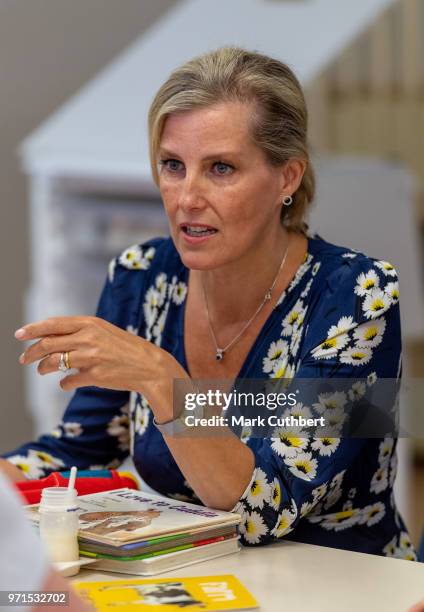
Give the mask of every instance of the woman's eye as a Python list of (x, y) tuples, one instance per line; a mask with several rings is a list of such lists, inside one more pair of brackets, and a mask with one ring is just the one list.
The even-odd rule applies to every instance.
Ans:
[(183, 168), (183, 163), (175, 159), (167, 159), (165, 160), (161, 160), (160, 162), (160, 166), (168, 171), (173, 172), (173, 173), (178, 172)]
[(219, 175), (226, 175), (231, 174), (231, 173), (234, 169), (231, 165), (221, 162), (216, 162), (213, 166), (215, 172)]

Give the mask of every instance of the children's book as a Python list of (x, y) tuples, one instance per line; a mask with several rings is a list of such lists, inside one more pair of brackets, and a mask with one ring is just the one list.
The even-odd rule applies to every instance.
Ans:
[(145, 558), (125, 559), (125, 560), (114, 558), (98, 558), (95, 562), (90, 565), (90, 569), (95, 570), (128, 574), (146, 576), (153, 576), (159, 573), (167, 572), (201, 562), (239, 552), (240, 548), (237, 537), (217, 542), (194, 547), (187, 549), (166, 551), (166, 554), (155, 554)]
[(186, 578), (180, 578), (137, 580), (122, 580), (110, 582), (81, 582), (73, 585), (82, 597), (88, 601), (94, 608), (100, 612), (115, 610), (122, 612), (133, 612), (145, 610), (167, 612), (174, 612), (182, 608), (195, 612), (240, 611), (257, 610), (259, 605), (256, 600), (234, 575), (217, 575)]
[[(120, 558), (98, 554), (96, 552), (95, 562), (90, 565), (90, 569), (111, 572), (145, 576), (151, 576), (181, 568), (186, 566), (239, 552), (240, 548), (238, 541), (238, 537), (224, 539), (214, 542), (204, 543), (198, 545), (186, 547), (184, 546), (153, 553), (146, 556), (142, 555), (131, 558)], [(91, 559), (94, 553), (88, 553)], [(82, 555), (88, 554), (81, 551)]]
[(235, 525), (221, 527), (219, 526), (208, 529), (197, 529), (184, 533), (167, 535), (138, 542), (132, 542), (119, 546), (110, 546), (106, 544), (93, 542), (80, 537), (79, 540), (80, 550), (86, 553), (99, 553), (103, 555), (110, 555), (114, 557), (131, 557), (141, 555), (146, 555), (170, 548), (194, 545), (198, 545), (207, 540), (215, 540), (222, 538), (234, 537), (237, 533)]
[[(241, 519), (239, 514), (212, 509), (203, 506), (175, 500), (157, 495), (124, 488), (115, 490), (86, 495), (78, 497), (78, 511), (80, 523), (79, 535), (82, 540), (105, 544), (118, 547), (133, 542), (142, 542), (165, 536), (194, 533), (198, 532), (200, 540), (203, 531), (217, 527), (223, 528), (237, 525)], [(38, 522), (38, 505), (27, 507), (31, 518)]]

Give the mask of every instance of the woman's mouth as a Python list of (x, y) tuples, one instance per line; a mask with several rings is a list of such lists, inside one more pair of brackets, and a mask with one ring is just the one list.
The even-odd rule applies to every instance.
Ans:
[(181, 224), (180, 227), (185, 236), (186, 237), (191, 239), (197, 241), (202, 238), (206, 238), (213, 235), (217, 233), (218, 230), (210, 226), (201, 225), (197, 225)]

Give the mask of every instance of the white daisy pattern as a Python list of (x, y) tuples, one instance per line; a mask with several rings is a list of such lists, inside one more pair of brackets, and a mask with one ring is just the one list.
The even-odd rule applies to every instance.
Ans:
[(336, 391), (334, 392), (322, 393), (318, 395), (318, 402), (313, 404), (313, 408), (319, 413), (321, 414), (328, 411), (332, 411), (343, 410), (347, 402), (346, 392), (341, 391)]
[(342, 497), (343, 493), (341, 486), (337, 486), (330, 488), (330, 489), (324, 501), (324, 506), (325, 510), (328, 510), (333, 508), (339, 501)]
[(322, 412), (322, 417), (324, 418), (326, 427), (335, 435), (337, 433), (341, 431), (344, 424), (348, 416), (346, 412), (343, 408), (332, 408)]
[(276, 525), (271, 533), (276, 537), (279, 538), (289, 533), (293, 530), (292, 526), (295, 521), (297, 517), (297, 514), (293, 512), (291, 508), (286, 508), (279, 514)]
[[(361, 517), (360, 509), (350, 508), (352, 509), (346, 509), (320, 518), (320, 524), (324, 529), (329, 530), (339, 531), (344, 530), (358, 524)], [(311, 522), (313, 522), (313, 517), (310, 518)]]
[(125, 250), (119, 257), (118, 261), (125, 268), (133, 270), (147, 270), (150, 266), (155, 254), (155, 247), (150, 247), (145, 250), (140, 245), (133, 245)]
[(383, 336), (386, 326), (386, 322), (383, 316), (381, 318), (361, 324), (354, 331), (353, 336), (355, 341), (356, 347), (363, 348), (373, 348), (377, 346), (382, 342)]
[(346, 364), (356, 366), (360, 366), (369, 363), (372, 357), (373, 353), (371, 349), (366, 347), (361, 348), (359, 347), (351, 347), (344, 351), (340, 355), (340, 362)]
[(313, 458), (312, 453), (305, 452), (297, 454), (294, 458), (290, 458), (286, 460), (286, 463), (289, 467), (290, 472), (299, 478), (305, 480), (309, 481), (315, 478), (317, 471), (318, 462), (316, 458)]
[(274, 510), (278, 511), (279, 510), (282, 498), (281, 486), (279, 480), (275, 477), (272, 483), (271, 482), (271, 487), (270, 504)]
[(108, 269), (108, 279), (110, 283), (113, 283), (114, 280), (115, 270), (117, 262), (116, 258), (114, 258), (109, 262)]
[(115, 437), (118, 441), (118, 446), (120, 450), (128, 450), (129, 446), (130, 439), (129, 432), (129, 405), (127, 404), (120, 409), (120, 414), (115, 415), (110, 421), (107, 427), (107, 432), (110, 436)]
[(375, 372), (371, 372), (367, 377), (367, 385), (370, 387), (374, 385), (377, 380), (377, 376)]
[(340, 443), (340, 439), (329, 435), (325, 437), (324, 432), (320, 432), (320, 437), (315, 438), (311, 446), (312, 450), (318, 451), (319, 455), (324, 456), (330, 456), (335, 452), (338, 447)]
[(357, 279), (357, 284), (355, 290), (356, 295), (361, 296), (366, 296), (373, 289), (379, 287), (379, 278), (375, 270), (371, 270), (366, 273), (361, 273)]
[(291, 310), (286, 316), (283, 320), (282, 324), (283, 328), (282, 333), (283, 336), (290, 336), (294, 330), (300, 327), (303, 323), (305, 315), (305, 307), (303, 302), (300, 298)]
[(252, 428), (249, 426), (243, 426), (240, 436), (240, 440), (244, 443), (246, 444), (250, 438), (252, 434)]
[(309, 419), (313, 417), (312, 412), (310, 408), (301, 402), (297, 402), (297, 403), (286, 411), (283, 416), (288, 417), (293, 416), (297, 418), (301, 417), (304, 419)]
[(178, 282), (176, 286), (174, 288), (172, 295), (172, 299), (175, 304), (180, 305), (183, 303), (186, 297), (187, 293), (187, 285), (183, 282)]
[(366, 385), (367, 384), (362, 381), (356, 381), (348, 391), (348, 396), (349, 398), (352, 402), (362, 398), (366, 393), (366, 389), (367, 389)]
[(312, 270), (312, 276), (316, 276), (321, 266), (321, 262), (317, 262), (313, 265)]
[(370, 487), (370, 491), (373, 493), (378, 494), (384, 491), (388, 488), (389, 484), (388, 475), (388, 467), (379, 467), (372, 477)]
[(65, 437), (70, 438), (74, 438), (82, 435), (83, 433), (83, 428), (81, 424), (82, 423), (74, 422), (69, 422), (67, 421), (62, 424), (63, 433)]
[(379, 452), (378, 461), (381, 466), (387, 465), (391, 458), (393, 452), (394, 446), (394, 439), (391, 437), (386, 437), (379, 445)]
[(386, 512), (385, 505), (381, 502), (377, 502), (373, 504), (368, 506), (367, 506), (361, 510), (361, 515), (359, 521), (360, 524), (365, 524), (369, 527), (381, 521), (384, 516)]
[(390, 461), (389, 472), (389, 483), (390, 487), (394, 487), (395, 477), (396, 479), (398, 461), (397, 454), (398, 453), (394, 452), (391, 457)]
[(273, 433), (271, 447), (280, 457), (289, 458), (295, 457), (301, 453), (308, 446), (309, 442), (307, 435), (300, 427), (296, 428), (278, 428)]
[(326, 495), (328, 491), (328, 487), (327, 483), (323, 483), (325, 484), (320, 485), (314, 489), (313, 488), (312, 495), (314, 504), (319, 501)]
[(289, 347), (287, 341), (280, 339), (272, 343), (268, 350), (267, 356), (263, 360), (263, 371), (267, 374), (274, 371), (275, 365), (287, 357)]
[(135, 414), (133, 418), (134, 420), (134, 429), (135, 433), (141, 436), (145, 433), (149, 424), (150, 419), (151, 415), (151, 409), (144, 396), (141, 396), (141, 401), (137, 401), (136, 406)]
[(331, 359), (337, 356), (339, 351), (345, 347), (348, 341), (348, 337), (347, 334), (341, 334), (333, 337), (329, 337), (313, 349), (312, 354), (315, 360), (327, 359)]
[(51, 470), (55, 470), (63, 468), (65, 465), (62, 459), (47, 452), (39, 450), (34, 450), (30, 449), (28, 453), (28, 459), (34, 459), (35, 462), (39, 461), (42, 467)]
[(397, 275), (396, 271), (392, 264), (390, 262), (384, 261), (376, 261), (375, 264), (384, 274), (386, 276), (392, 277), (396, 277)]
[(366, 317), (369, 319), (373, 319), (378, 317), (388, 310), (391, 304), (391, 300), (390, 296), (381, 289), (375, 288), (370, 291), (366, 296), (363, 302), (362, 307)]
[(20, 469), (25, 476), (30, 479), (35, 479), (42, 478), (45, 474), (44, 465), (42, 461), (35, 456), (23, 455), (18, 454), (16, 455), (12, 455), (8, 457), (8, 461)]
[(294, 278), (290, 284), (288, 288), (288, 292), (291, 292), (295, 287), (299, 285), (299, 284), (311, 267), (311, 263), (313, 260), (313, 256), (310, 254), (306, 254), (304, 261), (298, 269), (296, 273)]
[(262, 509), (265, 501), (269, 501), (271, 493), (271, 489), (270, 485), (267, 480), (266, 475), (259, 467), (255, 471), (248, 490), (246, 494), (246, 499), (252, 508), (258, 508)]
[(293, 365), (289, 363), (289, 357), (282, 359), (275, 362), (274, 368), (270, 376), (277, 379), (291, 379), (294, 375), (294, 369)]
[(312, 511), (314, 508), (314, 504), (311, 502), (305, 502), (301, 505), (300, 514), (300, 515), (302, 518), (312, 513)]
[(394, 281), (396, 282), (390, 282), (386, 285), (384, 290), (389, 296), (392, 302), (392, 303), (396, 303), (399, 299), (399, 285), (398, 281)]
[[(350, 330), (356, 326), (356, 324), (352, 316), (342, 316), (336, 325), (331, 326), (328, 331), (327, 337), (330, 338), (334, 336), (345, 336)], [(348, 336), (345, 340), (348, 341)]]
[(240, 531), (244, 536), (244, 537), (249, 544), (258, 544), (263, 536), (269, 531), (265, 523), (261, 514), (256, 511), (245, 513), (244, 517), (244, 522), (240, 526)]

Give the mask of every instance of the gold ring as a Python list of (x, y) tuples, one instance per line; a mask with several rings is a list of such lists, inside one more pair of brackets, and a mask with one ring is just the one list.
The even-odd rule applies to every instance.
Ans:
[(70, 369), (70, 365), (69, 356), (68, 352), (63, 352), (60, 354), (60, 358), (58, 368), (59, 371), (64, 372), (68, 371)]

